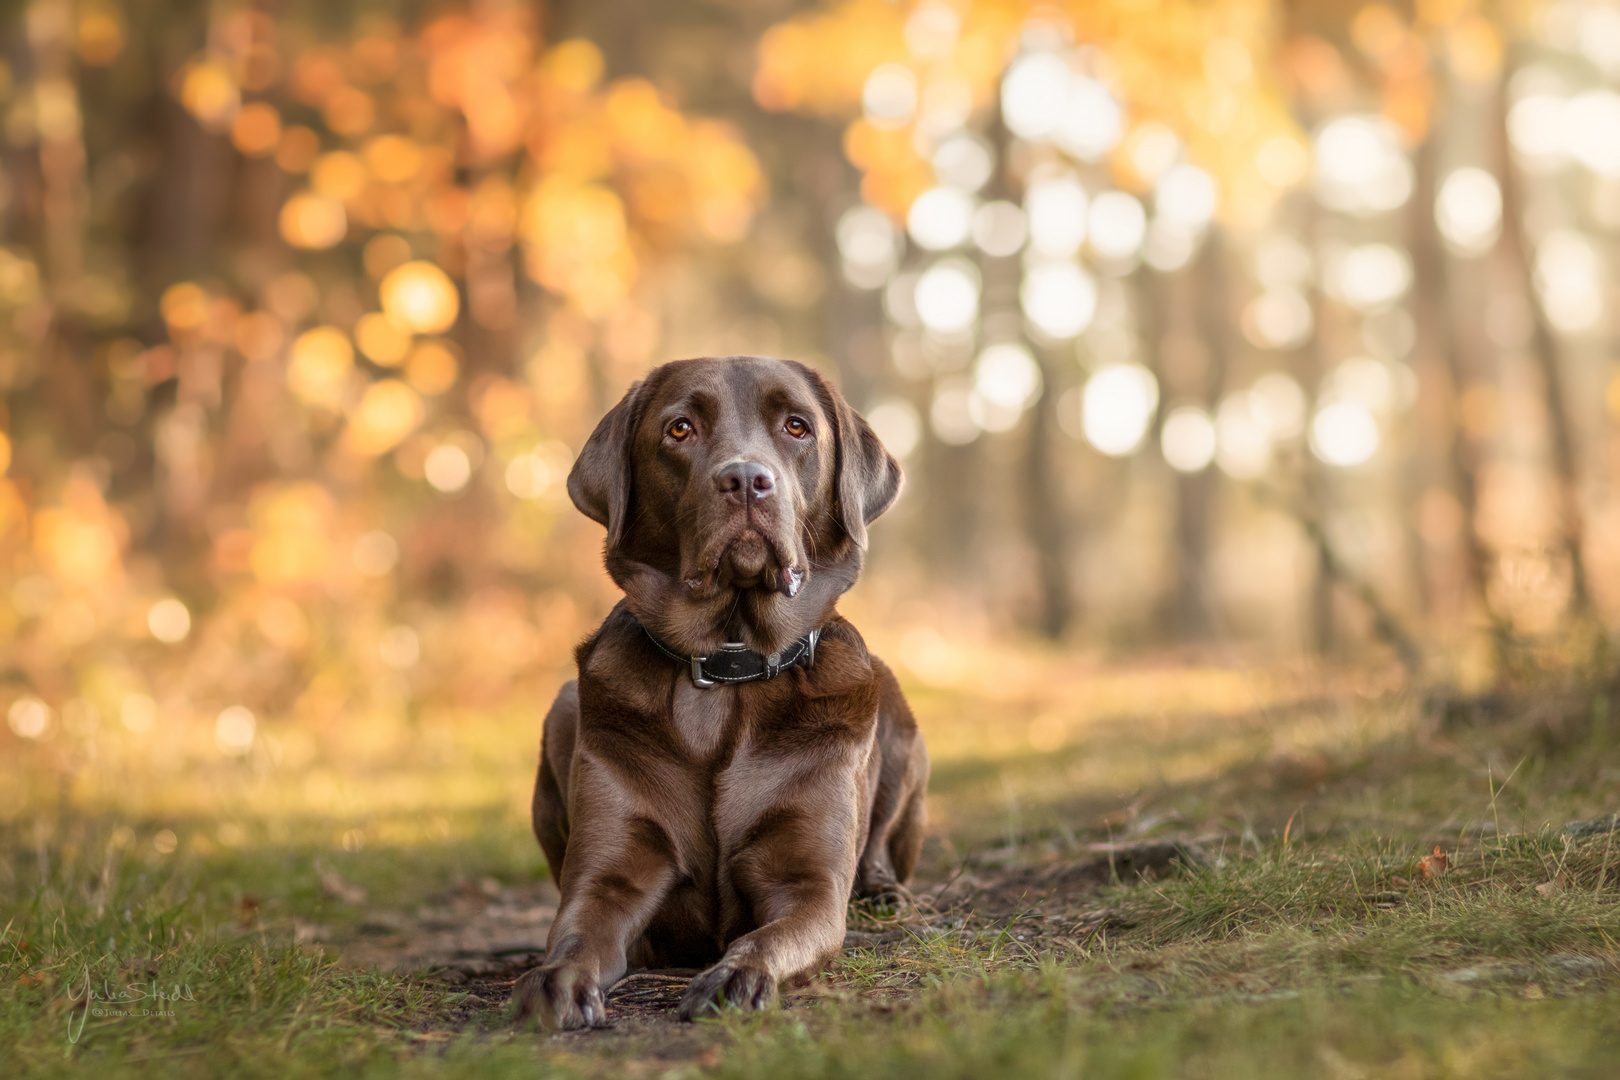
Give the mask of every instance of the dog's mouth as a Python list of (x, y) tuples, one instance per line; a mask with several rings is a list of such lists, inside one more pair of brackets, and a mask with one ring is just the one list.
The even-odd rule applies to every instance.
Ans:
[(743, 531), (728, 547), (723, 555), (722, 562), (729, 565), (735, 583), (746, 586), (758, 582), (769, 566), (772, 554), (763, 536), (752, 528)]
[(711, 556), (702, 560), (694, 572), (686, 575), (684, 585), (693, 596), (709, 596), (723, 589), (760, 590), (779, 593), (790, 598), (797, 595), (805, 579), (805, 569), (792, 554), (784, 552), (778, 543), (750, 523), (721, 544), (716, 545)]

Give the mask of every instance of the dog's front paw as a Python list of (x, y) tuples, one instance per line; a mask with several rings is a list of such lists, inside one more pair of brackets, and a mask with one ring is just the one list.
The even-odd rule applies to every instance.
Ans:
[(606, 1011), (600, 986), (595, 978), (587, 972), (567, 966), (546, 966), (530, 970), (519, 978), (513, 988), (514, 1021), (520, 1024), (537, 1015), (545, 1028), (553, 1030), (564, 1030), (607, 1026)]
[(734, 1008), (746, 1011), (762, 1009), (774, 1002), (777, 989), (776, 980), (766, 971), (760, 968), (723, 961), (694, 978), (688, 987), (679, 1006), (678, 1015), (683, 1020), (691, 1020), (708, 1013), (717, 1013), (723, 1009)]

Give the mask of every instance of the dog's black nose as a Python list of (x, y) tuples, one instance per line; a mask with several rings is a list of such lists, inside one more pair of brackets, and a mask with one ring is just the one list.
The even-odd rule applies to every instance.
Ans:
[(762, 499), (770, 497), (774, 491), (774, 475), (768, 467), (757, 462), (733, 462), (721, 469), (715, 476), (716, 489), (726, 497), (739, 503), (744, 503), (750, 499)]

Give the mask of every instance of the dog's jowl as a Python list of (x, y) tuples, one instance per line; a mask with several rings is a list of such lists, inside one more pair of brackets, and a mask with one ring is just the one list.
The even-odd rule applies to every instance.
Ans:
[(605, 1024), (604, 993), (632, 968), (700, 967), (679, 1008), (687, 1019), (723, 1005), (757, 1009), (771, 1001), (780, 985), (809, 976), (840, 950), (850, 896), (902, 896), (922, 840), (928, 756), (895, 678), (835, 607), (858, 577), (869, 524), (893, 504), (901, 486), (901, 470), (858, 414), (815, 372), (797, 363), (750, 357), (677, 361), (654, 370), (603, 418), (575, 463), (567, 488), (578, 509), (606, 527), (605, 565), (625, 597), (577, 652), (579, 679), (564, 686), (545, 719), (532, 822), (562, 895), (543, 965), (520, 978), (514, 993), (519, 1019), (535, 1014), (555, 1029)]

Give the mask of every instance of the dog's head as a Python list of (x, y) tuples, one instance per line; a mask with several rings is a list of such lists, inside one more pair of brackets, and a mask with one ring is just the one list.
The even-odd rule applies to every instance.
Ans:
[(869, 523), (892, 505), (901, 486), (900, 468), (864, 421), (820, 375), (796, 362), (750, 357), (673, 361), (654, 370), (604, 417), (582, 451), (568, 479), (569, 494), (580, 511), (607, 527), (606, 564), (639, 619), (661, 637), (683, 649), (707, 653), (725, 641), (742, 641), (759, 651), (775, 651), (825, 620), (836, 598), (855, 581)]

